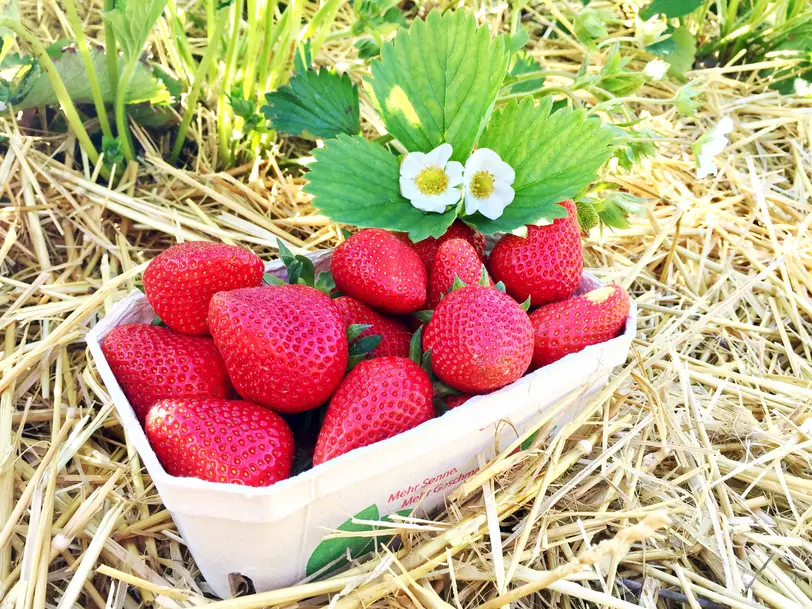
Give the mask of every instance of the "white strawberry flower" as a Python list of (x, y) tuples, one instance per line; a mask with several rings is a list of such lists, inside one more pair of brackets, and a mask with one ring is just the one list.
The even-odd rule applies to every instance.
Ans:
[(728, 143), (727, 135), (733, 131), (733, 123), (731, 119), (726, 116), (709, 132), (699, 139), (694, 146), (694, 153), (696, 158), (697, 172), (697, 178), (702, 179), (710, 175), (716, 175), (718, 171), (714, 158), (724, 150)]
[(504, 162), (498, 154), (489, 148), (480, 148), (472, 153), (466, 162), (463, 176), (465, 196), (465, 213), (469, 215), (478, 212), (489, 219), (494, 220), (500, 217), (505, 209), (513, 200), (515, 195), (512, 185), (515, 179), (515, 171), (508, 163)]
[(661, 59), (655, 59), (646, 64), (643, 70), (644, 75), (650, 79), (656, 81), (663, 80), (671, 65)]
[(428, 153), (413, 152), (406, 155), (400, 167), (400, 192), (417, 209), (427, 212), (444, 213), (448, 207), (457, 203), (461, 197), (459, 188), (463, 180), (463, 165), (459, 162), (450, 160), (454, 150), (450, 144), (444, 143)]

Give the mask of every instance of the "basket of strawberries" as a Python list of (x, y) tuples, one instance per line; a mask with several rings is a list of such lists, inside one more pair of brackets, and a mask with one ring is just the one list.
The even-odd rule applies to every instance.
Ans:
[(372, 63), (366, 90), (387, 132), (373, 142), (359, 134), (357, 86), (347, 77), (324, 71), (308, 75), (337, 88), (346, 112), (313, 153), (305, 187), (315, 207), (335, 222), (360, 228), (332, 250), (293, 254), (280, 242), (280, 260), (266, 263), (250, 251), (222, 244), (186, 243), (175, 245), (149, 262), (140, 290), (120, 301), (86, 338), (124, 427), (206, 580), (217, 595), (230, 595), (232, 575), (250, 578), (259, 591), (327, 574), (376, 547), (379, 527), (397, 527), (398, 519), (433, 512), (500, 447), (510, 446), (539, 427), (547, 435), (576, 415), (627, 356), (635, 330), (636, 310), (626, 291), (584, 272), (579, 219), (598, 212), (583, 196), (615, 149), (615, 133), (594, 115), (546, 96), (517, 99), (509, 73), (516, 47), (506, 35), (493, 36), (464, 11), (433, 11), (382, 46), (381, 58)]

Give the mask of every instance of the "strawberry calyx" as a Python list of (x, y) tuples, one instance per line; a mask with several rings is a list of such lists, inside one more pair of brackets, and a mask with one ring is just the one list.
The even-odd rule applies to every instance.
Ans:
[[(335, 292), (335, 283), (330, 272), (320, 272), (317, 277), (313, 261), (301, 254), (294, 255), (282, 240), (278, 238), (277, 243), (279, 251), (279, 257), (287, 269), (288, 284), (297, 284), (312, 287), (332, 297), (340, 295)], [(263, 277), (266, 284), (273, 285), (285, 285), (285, 281), (269, 273), (265, 273)]]
[(420, 366), (428, 374), (429, 378), (433, 378), (433, 375), (431, 367), (431, 350), (423, 352), (422, 341), (424, 326), (420, 326), (413, 335), (410, 342), (409, 357), (413, 362)]
[(346, 334), (349, 345), (347, 371), (352, 370), (358, 363), (366, 358), (372, 351), (378, 347), (381, 342), (383, 337), (380, 335), (371, 335), (360, 338), (358, 338), (360, 334), (372, 327), (372, 324), (352, 324), (347, 327)]

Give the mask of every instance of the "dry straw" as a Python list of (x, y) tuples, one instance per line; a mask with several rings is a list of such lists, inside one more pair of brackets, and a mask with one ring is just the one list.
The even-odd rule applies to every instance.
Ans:
[[(89, 327), (138, 282), (146, 260), (177, 240), (217, 240), (251, 247), (267, 259), (274, 255), (276, 237), (304, 250), (334, 245), (341, 231), (310, 207), (301, 176), (280, 161), (308, 153), (285, 144), (274, 155), (216, 174), (212, 113), (201, 108), (190, 129), (200, 145), (184, 170), (163, 163), (170, 142), (139, 137), (147, 152), (144, 164), (130, 166), (120, 181), (101, 187), (85, 158), (70, 156), (76, 141), (5, 117), (0, 128), (9, 139), (0, 166), (0, 265), (0, 594), (2, 607), (207, 607), (252, 609), (267, 606), (395, 607), (436, 609), (550, 606), (624, 609), (681, 605), (693, 609), (812, 608), (812, 203), (812, 101), (778, 96), (761, 79), (763, 65), (713, 67), (692, 73), (706, 100), (694, 119), (656, 101), (672, 97), (678, 85), (666, 81), (644, 87), (639, 108), (651, 114), (643, 123), (663, 136), (657, 155), (628, 172), (616, 170), (611, 177), (631, 193), (648, 199), (645, 216), (624, 231), (595, 231), (586, 241), (586, 261), (603, 279), (627, 286), (640, 307), (640, 328), (628, 363), (580, 417), (546, 440), (555, 420), (539, 421), (542, 432), (531, 449), (515, 454), (507, 447), (455, 493), (445, 512), (430, 520), (402, 519), (398, 546), (382, 550), (329, 579), (213, 603), (171, 519), (120, 426), (85, 351), (82, 339)], [(530, 4), (531, 52), (552, 72), (576, 73), (586, 50), (572, 35), (560, 3)], [(690, 145), (725, 115), (735, 126), (717, 176), (696, 181)], [(21, 1), (22, 15), (38, 33), (53, 40), (66, 36), (57, 3)], [(346, 44), (328, 44), (319, 61), (351, 63), (353, 50)], [(505, 6), (492, 4), (479, 17), (498, 27), (508, 19)], [(338, 25), (346, 28), (351, 17), (344, 7)], [(98, 23), (90, 21), (87, 35), (98, 37)]]

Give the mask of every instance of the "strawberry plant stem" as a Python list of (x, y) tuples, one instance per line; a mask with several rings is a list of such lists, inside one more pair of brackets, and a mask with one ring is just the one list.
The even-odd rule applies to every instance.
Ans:
[(59, 74), (44, 45), (21, 23), (15, 19), (0, 18), (0, 28), (4, 27), (9, 29), (31, 46), (40, 64), (45, 71), (68, 123), (75, 134), (82, 148), (86, 153), (91, 162), (95, 164), (99, 158), (99, 154), (89, 136), (70, 96)]
[(117, 88), (115, 106), (115, 114), (117, 130), (121, 141), (123, 154), (128, 161), (136, 160), (130, 132), (127, 122), (126, 105), (126, 101), (127, 91), (139, 59), (137, 55), (128, 61), (120, 77)]
[(243, 13), (245, 0), (237, 0), (230, 6), (230, 12), (232, 19), (232, 26), (226, 54), (226, 64), (224, 73), (222, 77), (217, 107), (217, 126), (221, 166), (229, 165), (231, 155), (230, 139), (232, 134), (232, 126), (233, 116), (228, 99), (232, 80), (236, 65), (241, 19)]
[[(195, 73), (191, 89), (187, 97), (185, 111), (173, 147), (170, 158), (170, 163), (174, 165), (177, 161), (196, 107), (197, 99), (207, 72), (216, 52), (216, 44), (208, 45)], [(228, 11), (222, 10), (217, 17), (212, 37), (219, 39), (223, 32), (227, 21)]]
[(167, 10), (170, 16), (168, 22), (172, 36), (167, 38), (167, 46), (172, 47), (182, 70), (177, 70), (182, 79), (188, 84), (195, 71), (195, 64), (183, 24), (179, 18), (175, 0), (168, 0), (167, 5)]
[[(101, 90), (88, 45), (83, 30), (83, 25), (75, 6), (74, 0), (64, 0), (67, 11), (68, 21), (75, 36), (79, 52), (82, 58), (90, 87), (95, 107), (103, 134), (109, 138), (113, 136)], [(115, 81), (110, 81), (111, 89)]]
[[(118, 52), (116, 35), (114, 30), (108, 22), (104, 19), (104, 29), (105, 53), (107, 62), (108, 80), (111, 89), (115, 96), (116, 84), (118, 81)], [(104, 11), (110, 11), (115, 9), (115, 0), (104, 0)]]
[(266, 0), (265, 9), (265, 15), (263, 31), (263, 44), (260, 56), (258, 83), (261, 88), (261, 94), (267, 92), (267, 82), (268, 74), (270, 69), (271, 57), (274, 47), (272, 37), (274, 26), (274, 17), (278, 4), (278, 0)]
[(304, 32), (300, 37), (301, 40), (311, 40), (311, 52), (314, 57), (326, 39), (330, 29), (335, 20), (336, 14), (341, 4), (341, 0), (326, 0), (310, 20), (307, 27)]
[(253, 96), (256, 82), (257, 62), (262, 36), (262, 32), (260, 26), (261, 20), (261, 4), (260, 0), (247, 0), (247, 10), (248, 26), (246, 52), (246, 61), (243, 79), (243, 98), (246, 100), (251, 100)]

